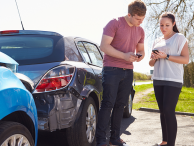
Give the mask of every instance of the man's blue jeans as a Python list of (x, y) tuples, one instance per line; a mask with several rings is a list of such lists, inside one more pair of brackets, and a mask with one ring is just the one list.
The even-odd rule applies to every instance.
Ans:
[(126, 69), (114, 67), (104, 67), (102, 72), (103, 74), (102, 82), (103, 90), (103, 99), (101, 103), (101, 107), (98, 116), (98, 121), (97, 125), (96, 134), (97, 146), (101, 145), (106, 144), (106, 131), (109, 126), (109, 121), (111, 115), (111, 126), (110, 131), (111, 129), (111, 134), (110, 141), (112, 141), (120, 139), (120, 130), (121, 122), (123, 115), (124, 106), (127, 104), (132, 86), (133, 76), (133, 70), (131, 69)]

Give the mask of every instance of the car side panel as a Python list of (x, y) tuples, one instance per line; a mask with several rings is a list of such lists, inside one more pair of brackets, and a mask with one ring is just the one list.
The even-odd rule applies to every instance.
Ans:
[(76, 119), (78, 115), (77, 115), (81, 105), (84, 99), (83, 98), (87, 99), (87, 98), (91, 92), (94, 92), (98, 98), (98, 102), (100, 102), (100, 94), (99, 87), (97, 87), (96, 77), (93, 71), (93, 69), (86, 64), (82, 62), (68, 61), (64, 61), (60, 63), (60, 65), (64, 65), (66, 64), (74, 66), (76, 68), (74, 76), (69, 86), (59, 90), (45, 93), (33, 93), (33, 94), (36, 104), (38, 112), (39, 122), (41, 122), (39, 129), (43, 130), (47, 130), (54, 131), (57, 129), (63, 129), (72, 126)]
[(1, 107), (0, 114), (0, 120), (4, 118), (6, 116), (16, 111), (23, 111), (27, 113), (28, 115), (32, 120), (34, 124), (36, 136), (36, 139), (35, 144), (37, 140), (37, 135), (38, 129), (37, 124), (38, 126), (37, 119), (37, 112), (34, 100), (32, 96), (28, 90), (26, 90), (24, 86), (21, 82), (10, 70), (6, 68), (0, 67), (0, 109)]

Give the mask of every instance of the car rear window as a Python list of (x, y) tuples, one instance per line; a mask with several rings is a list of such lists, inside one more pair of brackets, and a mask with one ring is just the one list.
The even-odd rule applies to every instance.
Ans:
[(0, 51), (6, 54), (15, 60), (19, 63), (19, 65), (37, 64), (44, 63), (57, 62), (64, 61), (65, 59), (64, 44), (63, 37), (61, 36), (56, 36), (36, 35), (19, 35), (15, 36), (1, 36), (0, 39)]

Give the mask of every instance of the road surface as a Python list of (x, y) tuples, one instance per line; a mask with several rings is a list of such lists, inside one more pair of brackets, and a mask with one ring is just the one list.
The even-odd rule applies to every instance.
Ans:
[[(125, 141), (131, 146), (151, 146), (161, 141), (162, 137), (160, 125), (159, 113), (155, 113), (142, 111), (133, 110), (132, 116), (130, 118), (124, 119), (122, 120), (121, 133), (121, 138)], [(189, 116), (185, 116), (177, 115), (178, 127), (176, 146), (194, 146), (194, 118), (193, 118)], [(56, 132), (39, 132), (38, 141), (38, 146), (69, 146), (65, 137), (66, 137), (64, 132), (58, 132), (60, 131)]]

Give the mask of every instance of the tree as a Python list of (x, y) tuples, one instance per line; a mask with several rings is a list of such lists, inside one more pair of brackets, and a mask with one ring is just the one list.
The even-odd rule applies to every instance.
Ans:
[(161, 34), (159, 30), (159, 17), (163, 12), (168, 11), (172, 12), (174, 13), (176, 17), (176, 21), (179, 31), (185, 35), (185, 36), (188, 40), (189, 49), (190, 57), (190, 61), (193, 61), (194, 57), (194, 42), (193, 44), (194, 38), (194, 3), (190, 0), (143, 0), (146, 4), (148, 9), (146, 23), (146, 31), (148, 34), (148, 38), (152, 38), (149, 40), (152, 40), (157, 37), (160, 36), (161, 36)]
[(194, 63), (192, 62), (190, 63), (184, 67), (184, 86), (189, 87), (194, 87)]

